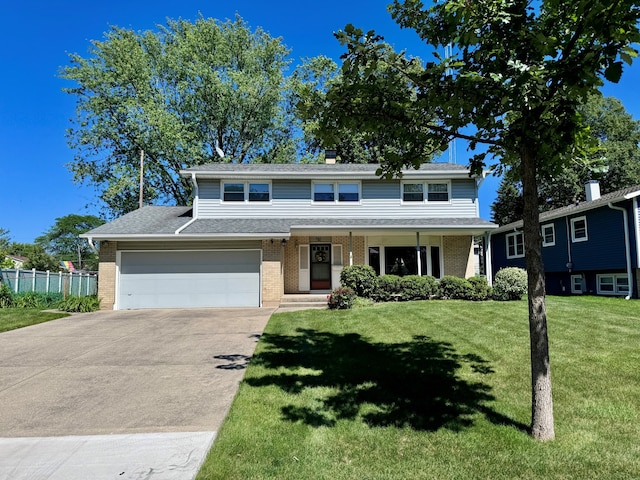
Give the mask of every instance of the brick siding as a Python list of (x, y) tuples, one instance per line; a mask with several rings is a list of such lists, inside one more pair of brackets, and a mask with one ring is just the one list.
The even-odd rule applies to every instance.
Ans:
[(117, 241), (102, 241), (100, 244), (99, 267), (98, 288), (98, 296), (101, 302), (99, 307), (103, 310), (113, 310), (115, 302), (116, 270), (116, 259)]

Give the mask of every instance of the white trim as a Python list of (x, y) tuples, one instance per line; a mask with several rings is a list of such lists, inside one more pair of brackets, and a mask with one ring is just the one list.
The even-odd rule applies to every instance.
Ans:
[[(573, 294), (583, 294), (585, 289), (584, 288), (584, 279), (583, 275), (579, 274), (577, 275), (571, 275), (570, 278), (571, 283), (570, 287), (572, 295)], [(574, 280), (579, 280), (580, 282), (580, 290), (575, 289), (576, 284)]]
[[(310, 244), (300, 244), (298, 247), (298, 287), (299, 291), (303, 292), (310, 291)], [(307, 268), (303, 270), (301, 260), (303, 257), (302, 249), (306, 250), (306, 254), (303, 256), (306, 262)]]
[[(227, 204), (236, 205), (243, 204), (258, 205), (263, 204), (267, 205), (272, 203), (273, 198), (272, 195), (273, 188), (271, 180), (263, 180), (259, 179), (251, 180), (238, 180), (234, 181), (231, 179), (220, 179), (220, 204)], [(243, 184), (243, 196), (244, 200), (240, 201), (228, 200), (224, 200), (225, 192), (224, 188), (225, 184)], [(269, 197), (268, 201), (264, 201), (250, 200), (250, 186), (253, 184), (257, 184), (268, 185), (268, 190)]]
[(635, 241), (637, 258), (636, 259), (636, 265), (640, 267), (640, 211), (638, 203), (638, 199), (636, 196), (633, 200), (633, 211), (634, 221)]
[[(311, 185), (311, 201), (312, 205), (346, 205), (344, 206), (353, 205), (358, 205), (362, 203), (362, 184), (360, 180), (346, 181), (318, 181), (312, 180)], [(315, 185), (333, 185), (333, 201), (315, 201)], [(340, 185), (356, 185), (357, 187), (358, 201), (339, 201), (340, 190)]]
[[(435, 204), (440, 205), (451, 204), (452, 194), (451, 180), (401, 180), (400, 199), (402, 205), (414, 205)], [(422, 185), (422, 200), (413, 201), (404, 199), (404, 195), (405, 193), (404, 188), (406, 184), (415, 185)], [(429, 200), (429, 185), (440, 185), (444, 184), (447, 185), (447, 200)]]
[[(579, 217), (571, 218), (570, 221), (571, 239), (572, 243), (575, 243), (588, 241), (588, 226), (586, 216), (581, 216)], [(580, 221), (584, 221), (584, 226), (585, 236), (580, 238), (576, 238), (575, 233), (575, 223)]]
[[(544, 247), (555, 246), (556, 240), (555, 228), (555, 224), (553, 223), (549, 223), (541, 225), (542, 243), (543, 248)], [(545, 236), (544, 229), (551, 227), (553, 240), (550, 242), (546, 242), (546, 238)]]
[[(525, 256), (524, 249), (524, 235), (522, 231), (515, 231), (517, 232), (512, 232), (505, 235), (506, 257), (508, 259), (522, 258)], [(514, 254), (510, 256), (509, 242), (509, 238), (514, 238), (515, 239), (520, 236), (522, 237), (521, 247), (522, 249), (522, 253), (518, 253), (518, 244), (517, 240), (514, 240)]]
[[(629, 277), (624, 273), (613, 273), (611, 274), (597, 274), (596, 277), (597, 293), (601, 295), (612, 295), (619, 296), (624, 295), (628, 296), (632, 287), (628, 282), (626, 290), (620, 290), (618, 283), (618, 279), (623, 279), (629, 282)], [(601, 280), (607, 277), (611, 277), (613, 281), (612, 285), (613, 291), (601, 291)]]

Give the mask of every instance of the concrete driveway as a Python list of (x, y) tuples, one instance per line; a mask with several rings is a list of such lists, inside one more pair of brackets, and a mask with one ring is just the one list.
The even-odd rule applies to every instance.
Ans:
[(83, 314), (0, 334), (0, 470), (0, 478), (85, 479), (117, 478), (192, 479), (202, 462), (230, 406), (247, 363), (273, 309), (195, 309), (191, 310), (148, 310), (100, 312)]

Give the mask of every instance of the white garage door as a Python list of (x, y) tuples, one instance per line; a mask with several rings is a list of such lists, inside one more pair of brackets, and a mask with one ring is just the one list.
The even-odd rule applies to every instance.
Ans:
[(179, 251), (121, 252), (118, 294), (118, 309), (165, 308), (175, 308), (260, 306), (260, 250), (238, 250), (236, 251)]

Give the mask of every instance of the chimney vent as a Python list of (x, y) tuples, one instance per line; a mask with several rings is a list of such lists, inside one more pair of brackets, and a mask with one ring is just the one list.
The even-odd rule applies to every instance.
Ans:
[(335, 150), (326, 150), (325, 153), (325, 163), (328, 164), (334, 164), (336, 163), (337, 151)]
[(596, 200), (600, 198), (600, 189), (599, 182), (595, 180), (589, 180), (585, 185), (586, 200), (591, 201)]

